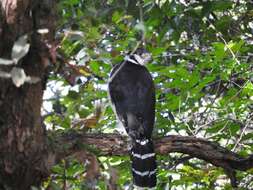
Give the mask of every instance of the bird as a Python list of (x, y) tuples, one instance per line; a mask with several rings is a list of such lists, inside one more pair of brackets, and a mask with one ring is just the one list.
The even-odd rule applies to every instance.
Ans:
[(114, 112), (118, 120), (124, 127), (130, 139), (131, 145), (130, 153), (133, 181), (134, 186), (138, 189), (146, 188), (153, 189), (156, 187), (156, 175), (157, 171), (156, 156), (154, 151), (154, 147), (152, 139), (152, 132), (154, 127), (155, 121), (155, 86), (151, 75), (145, 66), (151, 59), (151, 54), (147, 52), (144, 48), (138, 48), (135, 52), (125, 56), (124, 60), (113, 67), (110, 76), (108, 84), (108, 92), (110, 101)]

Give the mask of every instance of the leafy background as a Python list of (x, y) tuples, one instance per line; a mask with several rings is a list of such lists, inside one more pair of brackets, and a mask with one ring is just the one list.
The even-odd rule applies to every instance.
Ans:
[[(156, 85), (156, 121), (154, 136), (165, 136), (170, 134), (187, 135), (201, 137), (218, 143), (223, 146), (244, 156), (252, 154), (253, 150), (253, 123), (252, 119), (253, 101), (253, 34), (253, 2), (244, 0), (216, 1), (207, 0), (203, 1), (188, 0), (148, 0), (142, 1), (126, 0), (122, 1), (112, 0), (61, 0), (58, 5), (59, 19), (57, 34), (59, 50), (65, 61), (57, 64), (52, 67), (44, 98), (43, 114), (48, 129), (62, 132), (69, 130), (80, 130), (86, 132), (94, 132), (107, 133), (116, 131), (116, 119), (108, 103), (107, 94), (107, 83), (109, 73), (113, 65), (123, 60), (125, 54), (132, 51), (143, 38), (145, 37), (146, 47), (152, 54), (153, 60), (147, 67), (152, 74)], [(63, 161), (53, 169), (53, 173), (42, 188), (47, 189), (109, 189), (110, 185), (116, 184), (118, 189), (132, 189), (130, 169), (130, 162), (128, 157), (112, 157), (98, 157), (100, 172), (99, 178), (88, 179), (87, 163), (70, 158)], [(203, 189), (232, 189), (230, 183), (223, 170), (205, 162), (182, 154), (171, 154), (167, 156), (158, 156), (158, 189)], [(238, 189), (253, 189), (253, 170), (236, 173), (240, 183)], [(101, 111), (99, 104), (104, 105)]]

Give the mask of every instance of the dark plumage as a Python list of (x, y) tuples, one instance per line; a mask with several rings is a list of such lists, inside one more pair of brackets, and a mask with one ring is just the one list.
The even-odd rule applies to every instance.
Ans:
[(113, 69), (110, 75), (111, 77), (108, 87), (110, 99), (117, 117), (123, 125), (131, 139), (132, 143), (131, 155), (132, 167), (133, 181), (136, 186), (143, 187), (154, 187), (156, 184), (156, 164), (153, 144), (151, 139), (152, 131), (154, 126), (155, 112), (155, 89), (151, 74), (148, 71), (144, 65), (148, 59), (147, 54), (135, 55), (127, 56), (126, 60), (116, 65)]

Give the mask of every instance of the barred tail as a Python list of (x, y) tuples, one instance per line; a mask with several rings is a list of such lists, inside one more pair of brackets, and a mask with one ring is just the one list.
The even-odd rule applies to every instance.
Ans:
[(138, 187), (147, 187), (152, 188), (156, 186), (156, 169), (157, 167), (155, 157), (153, 142), (149, 139), (143, 139), (141, 140), (135, 140), (135, 141), (131, 150), (132, 171), (134, 185)]

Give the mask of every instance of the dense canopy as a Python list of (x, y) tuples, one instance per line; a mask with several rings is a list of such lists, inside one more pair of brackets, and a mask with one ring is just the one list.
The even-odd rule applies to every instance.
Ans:
[[(79, 72), (58, 70), (60, 75), (52, 74), (46, 90), (55, 94), (44, 103), (45, 122), (53, 130), (69, 130), (73, 128), (91, 133), (109, 133), (115, 131), (116, 119), (107, 101), (107, 85), (108, 75), (113, 65), (123, 60), (125, 54), (131, 51), (144, 40), (146, 48), (152, 53), (153, 60), (147, 67), (152, 74), (156, 85), (156, 122), (153, 137), (163, 137), (169, 135), (180, 135), (203, 138), (216, 143), (244, 157), (252, 153), (253, 124), (252, 119), (253, 101), (252, 60), (253, 40), (252, 36), (253, 26), (253, 4), (249, 1), (205, 1), (163, 0), (155, 1), (151, 0), (139, 1), (128, 0), (124, 1), (106, 1), (62, 0), (59, 4), (59, 11), (61, 15), (58, 31), (61, 54), (68, 60), (63, 67), (72, 67)], [(200, 159), (195, 159), (193, 155), (187, 155), (179, 153), (172, 153), (158, 157), (158, 189), (231, 189), (229, 178), (223, 170)], [(115, 183), (122, 188), (131, 187), (130, 163), (127, 157), (112, 156), (98, 157), (100, 172), (100, 176), (94, 183), (84, 183), (86, 168), (68, 159), (61, 164), (54, 168), (54, 173), (49, 181), (56, 186), (60, 187), (66, 182), (70, 189), (81, 189), (89, 185), (94, 185), (100, 190)], [(249, 189), (253, 187), (252, 178), (252, 170), (237, 172), (236, 175), (240, 189)], [(96, 116), (91, 120), (87, 120), (93, 112)], [(104, 104), (101, 113), (97, 104)], [(48, 112), (49, 104), (53, 104), (52, 110)], [(111, 180), (107, 179), (111, 174)]]
[[(43, 0), (34, 2), (23, 0), (8, 7), (1, 3), (0, 18), (0, 113), (0, 189), (14, 189), (19, 186), (22, 190), (33, 185), (33, 190), (44, 189), (58, 190), (109, 189), (133, 189), (128, 152), (128, 141), (119, 128), (107, 96), (107, 84), (112, 67), (123, 60), (125, 55), (142, 45), (152, 54), (152, 60), (147, 66), (154, 79), (156, 91), (156, 119), (153, 134), (157, 154), (158, 180), (157, 189), (176, 190), (184, 190), (199, 189), (203, 190), (220, 189), (232, 190), (236, 186), (241, 190), (253, 189), (253, 21), (253, 2), (246, 0), (228, 0), (222, 1), (208, 0), (62, 0), (57, 2), (57, 7), (49, 7), (57, 1)], [(16, 4), (18, 14), (11, 14)], [(3, 1), (7, 5), (11, 5), (10, 1)], [(42, 96), (44, 88), (43, 103), (41, 108)]]

